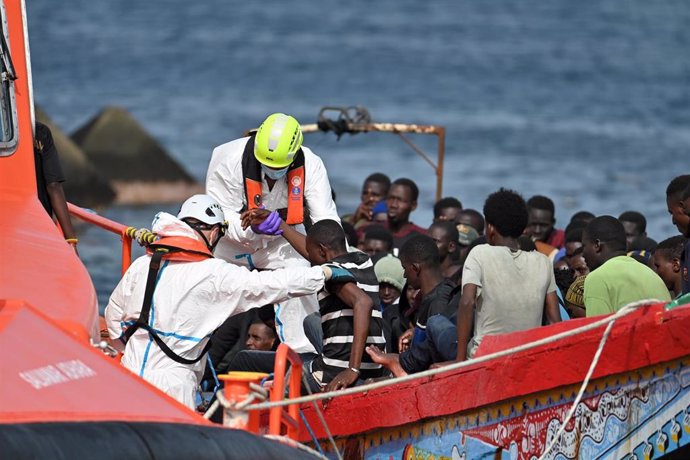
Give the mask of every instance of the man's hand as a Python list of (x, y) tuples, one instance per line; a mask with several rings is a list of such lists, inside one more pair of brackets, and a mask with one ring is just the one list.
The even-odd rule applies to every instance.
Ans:
[(244, 230), (251, 226), (257, 226), (263, 223), (267, 219), (270, 214), (270, 210), (256, 208), (255, 209), (251, 209), (244, 212), (240, 215), (242, 228)]
[(353, 219), (352, 217), (353, 224), (361, 220), (371, 221), (373, 217), (373, 208), (376, 203), (367, 202), (369, 203), (361, 203), (358, 207), (354, 214)]
[(398, 345), (398, 349), (400, 353), (410, 348), (411, 343), (414, 332), (414, 328), (410, 328), (401, 335), (399, 339)]
[(349, 368), (342, 371), (325, 387), (323, 391), (326, 392), (334, 391), (346, 388), (350, 386), (356, 382), (360, 374)]
[(244, 212), (241, 216), (243, 229), (246, 229), (249, 225), (256, 234), (274, 235), (273, 236), (281, 235), (283, 232), (280, 227), (283, 221), (277, 211), (270, 211), (263, 209), (254, 209)]

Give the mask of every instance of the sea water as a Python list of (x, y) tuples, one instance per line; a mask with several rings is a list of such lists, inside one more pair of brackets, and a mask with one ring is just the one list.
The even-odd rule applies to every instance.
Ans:
[[(649, 220), (648, 233), (658, 241), (677, 233), (666, 212), (665, 188), (671, 178), (690, 170), (690, 3), (683, 0), (652, 2), (643, 0), (583, 2), (559, 1), (347, 1), (291, 2), (272, 0), (254, 2), (202, 1), (155, 1), (31, 0), (27, 6), (36, 102), (65, 130), (70, 133), (107, 105), (125, 106), (198, 180), (203, 181), (212, 149), (258, 124), (270, 112), (285, 111), (305, 123), (314, 122), (321, 106), (367, 106), (374, 121), (435, 124), (447, 127), (444, 194), (458, 197), (465, 206), (480, 209), (487, 194), (504, 185), (525, 195), (544, 194), (556, 201), (557, 226), (564, 227), (573, 213), (582, 209), (613, 216), (630, 209), (644, 213)], [(421, 188), (419, 207), (411, 219), (423, 227), (430, 223), (435, 186), (432, 170), (397, 137), (389, 134), (346, 135), (338, 141), (333, 134), (308, 134), (304, 142), (324, 158), (341, 214), (354, 210), (363, 178), (374, 171), (415, 179)], [(80, 252), (94, 278), (102, 304), (119, 278), (119, 239), (96, 229), (80, 231)], [(157, 210), (175, 211), (176, 205), (111, 208), (101, 211), (107, 216), (132, 226), (146, 226)], [(434, 157), (436, 146), (434, 137), (411, 136), (412, 140)]]

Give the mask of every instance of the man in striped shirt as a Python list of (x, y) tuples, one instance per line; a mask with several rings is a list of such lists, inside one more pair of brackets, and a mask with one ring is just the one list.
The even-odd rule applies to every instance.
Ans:
[[(381, 377), (384, 367), (375, 363), (365, 351), (367, 345), (385, 346), (381, 311), (372, 307), (379, 304), (378, 283), (372, 262), (368, 255), (359, 251), (347, 252), (345, 232), (337, 221), (325, 219), (313, 224), (306, 237), (281, 221), (280, 229), (284, 238), (313, 265), (325, 264), (331, 267), (334, 273), (349, 273), (353, 276), (334, 276), (338, 281), (327, 283), (324, 290), (319, 293), (320, 327), (311, 327), (314, 317), (310, 315), (305, 320), (305, 332), (319, 354), (314, 360), (305, 363), (305, 373), (313, 391), (333, 391), (351, 386), (368, 378)], [(242, 213), (242, 226), (257, 225), (267, 218), (268, 213), (260, 208)]]
[(342, 282), (326, 283), (325, 289), (319, 293), (319, 304), (321, 319), (321, 337), (315, 337), (313, 343), (319, 354), (313, 361), (306, 366), (313, 389), (325, 387), (325, 391), (332, 391), (351, 386), (361, 379), (373, 378), (381, 376), (382, 366), (373, 362), (364, 350), (367, 345), (385, 346), (381, 311), (372, 307), (379, 304), (378, 283), (372, 262), (368, 255), (359, 251), (347, 253), (344, 231), (337, 222), (330, 220), (322, 220), (313, 225), (309, 230), (306, 239), (306, 248), (308, 259), (312, 265), (326, 264), (347, 270), (353, 275), (355, 282), (348, 281)]

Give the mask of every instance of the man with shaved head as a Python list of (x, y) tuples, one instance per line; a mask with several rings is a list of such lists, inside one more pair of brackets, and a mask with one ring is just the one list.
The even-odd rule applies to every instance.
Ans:
[(647, 266), (626, 255), (626, 233), (622, 223), (613, 216), (600, 216), (591, 221), (583, 231), (583, 251), (584, 257), (591, 272), (585, 280), (584, 300), (587, 317), (613, 313), (630, 303), (646, 299), (653, 299), (670, 302), (670, 294), (661, 278)]

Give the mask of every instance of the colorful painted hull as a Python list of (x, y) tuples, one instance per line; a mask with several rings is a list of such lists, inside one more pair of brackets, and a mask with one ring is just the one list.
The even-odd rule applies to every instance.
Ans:
[[(572, 406), (602, 333), (600, 329), (570, 338), (556, 344), (516, 354), (512, 357), (433, 377), (422, 382), (372, 391), (364, 397), (350, 397), (348, 402), (333, 400), (323, 412), (345, 458), (396, 459), (536, 459), (542, 457), (546, 459), (656, 459), (673, 452), (690, 456), (690, 339), (686, 337), (690, 320), (690, 308), (686, 306), (671, 311), (655, 306), (622, 319), (615, 325), (596, 371), (563, 434), (553, 448), (544, 456), (545, 451)], [(548, 335), (547, 327), (515, 334), (488, 343), (483, 355)], [(311, 428), (319, 432), (319, 424), (308, 407), (304, 406)], [(342, 418), (349, 402), (349, 416)], [(557, 328), (558, 332), (568, 327), (567, 323)], [(579, 382), (572, 377), (581, 374)]]

